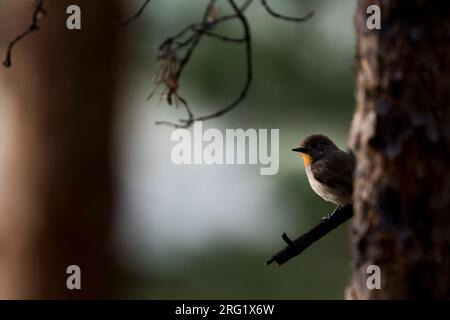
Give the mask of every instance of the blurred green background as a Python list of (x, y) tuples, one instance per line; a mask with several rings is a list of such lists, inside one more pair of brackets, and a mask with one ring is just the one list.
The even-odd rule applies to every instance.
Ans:
[[(273, 8), (282, 13), (301, 16), (314, 9), (316, 15), (306, 23), (297, 24), (275, 19), (267, 14), (257, 1), (248, 10), (253, 35), (254, 55), (254, 80), (248, 97), (238, 108), (223, 117), (204, 123), (204, 128), (280, 128), (280, 171), (275, 176), (259, 176), (259, 167), (250, 165), (176, 166), (170, 161), (170, 150), (175, 143), (170, 141), (171, 128), (154, 125), (155, 120), (176, 120), (185, 116), (183, 110), (168, 106), (157, 97), (146, 103), (156, 65), (157, 46), (166, 38), (176, 33), (186, 25), (200, 20), (207, 1), (155, 1), (151, 3), (142, 17), (127, 27), (128, 36), (122, 58), (124, 75), (119, 98), (126, 107), (119, 119), (117, 135), (120, 142), (120, 179), (123, 196), (117, 230), (117, 243), (121, 264), (130, 276), (133, 296), (139, 298), (164, 299), (342, 299), (349, 272), (349, 256), (347, 238), (348, 224), (340, 227), (295, 259), (281, 267), (265, 266), (265, 259), (285, 245), (280, 237), (284, 231), (294, 238), (311, 228), (335, 207), (314, 194), (306, 180), (302, 160), (289, 150), (310, 133), (325, 133), (344, 149), (353, 110), (353, 65), (355, 46), (353, 23), (356, 2), (352, 0), (270, 1)], [(244, 51), (241, 45), (223, 43), (213, 39), (205, 39), (198, 48), (182, 79), (181, 94), (187, 99), (197, 115), (208, 113), (227, 104), (237, 95), (244, 80)], [(239, 24), (232, 23), (220, 31), (232, 35), (239, 35)], [(132, 12), (140, 2), (133, 1), (125, 11)], [(219, 1), (221, 12), (226, 12), (226, 2)]]

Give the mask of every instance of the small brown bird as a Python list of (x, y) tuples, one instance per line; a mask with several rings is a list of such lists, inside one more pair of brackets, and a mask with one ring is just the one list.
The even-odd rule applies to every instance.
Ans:
[(308, 136), (298, 147), (291, 150), (302, 154), (308, 180), (313, 190), (321, 197), (325, 200), (332, 202), (340, 206), (352, 203), (353, 183), (353, 174), (355, 165), (354, 156), (341, 150), (327, 137), (320, 134)]

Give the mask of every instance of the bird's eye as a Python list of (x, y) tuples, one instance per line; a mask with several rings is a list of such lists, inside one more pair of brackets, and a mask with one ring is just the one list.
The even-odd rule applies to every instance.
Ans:
[(317, 143), (314, 143), (310, 146), (314, 149), (318, 148), (317, 147)]

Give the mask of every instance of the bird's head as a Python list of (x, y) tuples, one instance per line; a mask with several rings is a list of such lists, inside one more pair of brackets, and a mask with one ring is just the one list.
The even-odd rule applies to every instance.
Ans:
[(304, 163), (305, 167), (309, 165), (314, 162), (319, 160), (326, 156), (330, 151), (338, 150), (337, 146), (327, 137), (321, 134), (317, 134), (306, 137), (306, 139), (301, 142), (300, 146), (296, 147), (292, 151), (301, 153)]

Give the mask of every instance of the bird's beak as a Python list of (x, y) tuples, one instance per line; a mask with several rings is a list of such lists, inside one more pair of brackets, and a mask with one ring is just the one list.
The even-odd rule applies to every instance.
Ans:
[(297, 152), (303, 153), (307, 154), (309, 150), (310, 149), (300, 146), (297, 147), (292, 149), (292, 151)]

